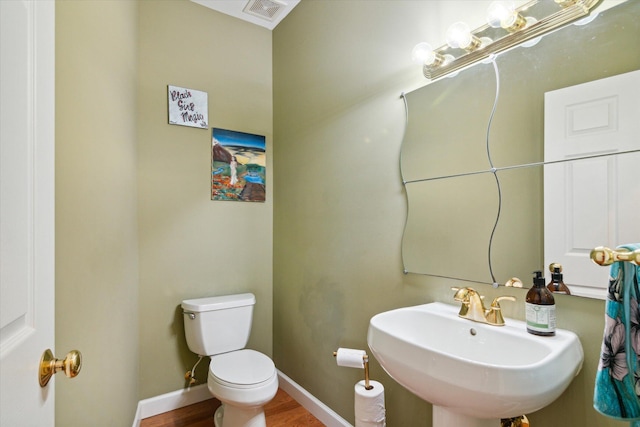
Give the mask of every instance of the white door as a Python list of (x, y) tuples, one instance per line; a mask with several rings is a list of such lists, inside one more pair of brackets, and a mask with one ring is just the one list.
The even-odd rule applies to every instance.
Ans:
[[(640, 242), (640, 184), (640, 74), (640, 70), (551, 92), (545, 93), (545, 162), (568, 160), (588, 156), (597, 156), (584, 160), (545, 165), (544, 174), (544, 193), (545, 265), (556, 261), (563, 265), (564, 280), (574, 294), (605, 299), (608, 282), (609, 268), (597, 266), (589, 258), (590, 250), (598, 246), (616, 247), (621, 244)], [(606, 156), (613, 153), (627, 153), (614, 156)]]
[(39, 362), (43, 351), (54, 346), (54, 54), (54, 1), (0, 0), (0, 291), (0, 426), (32, 426), (45, 427), (54, 425), (54, 379), (44, 389), (39, 386)]

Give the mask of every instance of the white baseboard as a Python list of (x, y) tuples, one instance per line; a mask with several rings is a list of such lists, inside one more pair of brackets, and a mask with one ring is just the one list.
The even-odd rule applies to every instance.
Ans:
[(142, 419), (170, 411), (207, 400), (213, 397), (209, 391), (206, 384), (201, 384), (187, 389), (183, 389), (157, 396), (139, 401), (133, 425), (133, 427), (139, 427)]
[[(188, 389), (183, 389), (139, 401), (132, 427), (139, 427), (142, 419), (153, 416), (207, 400), (213, 398), (210, 393), (206, 384), (202, 384)], [(279, 383), (279, 387), (283, 390), (320, 421), (328, 427), (353, 427), (335, 412), (304, 389), (280, 371), (278, 371)]]
[(279, 387), (283, 390), (320, 421), (327, 427), (351, 427), (353, 426), (334, 411), (296, 383), (283, 373), (278, 370), (279, 382)]

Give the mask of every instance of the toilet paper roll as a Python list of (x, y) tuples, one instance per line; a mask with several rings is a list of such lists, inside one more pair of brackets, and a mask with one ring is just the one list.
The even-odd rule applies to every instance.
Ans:
[(364, 368), (364, 361), (365, 351), (361, 350), (345, 348), (339, 348), (336, 353), (336, 360), (338, 366), (346, 367), (359, 368)]
[(354, 406), (355, 414), (355, 427), (386, 427), (384, 392), (384, 388), (380, 382), (370, 380), (369, 384), (374, 387), (368, 391), (365, 387), (365, 380), (358, 382), (355, 386)]

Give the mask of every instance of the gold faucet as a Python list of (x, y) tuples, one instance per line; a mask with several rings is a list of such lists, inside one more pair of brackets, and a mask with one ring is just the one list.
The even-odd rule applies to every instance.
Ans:
[(501, 326), (505, 324), (504, 318), (502, 314), (499, 302), (503, 300), (515, 301), (517, 299), (512, 296), (499, 296), (494, 299), (488, 309), (484, 306), (483, 297), (474, 289), (469, 287), (459, 288), (451, 288), (456, 291), (454, 300), (462, 303), (458, 316), (463, 318), (478, 322), (497, 326)]

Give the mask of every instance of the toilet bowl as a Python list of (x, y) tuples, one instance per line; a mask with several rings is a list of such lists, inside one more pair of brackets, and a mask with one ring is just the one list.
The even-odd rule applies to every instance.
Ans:
[(262, 427), (266, 426), (263, 406), (274, 398), (278, 388), (278, 381), (276, 369), (270, 358), (254, 350), (246, 349), (213, 356), (210, 363), (207, 384), (211, 393), (221, 401), (223, 405), (216, 411), (215, 422), (216, 427), (233, 427), (237, 426), (256, 427)]
[(251, 327), (253, 307), (255, 303), (255, 295), (248, 293), (244, 294), (186, 300), (182, 302), (186, 339), (190, 350), (199, 355), (210, 357), (207, 385), (212, 395), (222, 402), (214, 417), (215, 427), (266, 427), (266, 423), (263, 406), (276, 396), (278, 385), (277, 371), (273, 362), (269, 357), (257, 351), (244, 348), (248, 341)]

